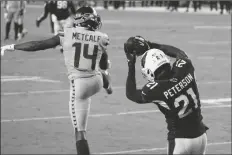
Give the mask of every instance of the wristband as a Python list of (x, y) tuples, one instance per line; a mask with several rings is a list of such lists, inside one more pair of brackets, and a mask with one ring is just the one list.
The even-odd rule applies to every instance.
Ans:
[(7, 48), (9, 50), (15, 50), (14, 46), (16, 45), (14, 44), (10, 44), (12, 45), (8, 45)]

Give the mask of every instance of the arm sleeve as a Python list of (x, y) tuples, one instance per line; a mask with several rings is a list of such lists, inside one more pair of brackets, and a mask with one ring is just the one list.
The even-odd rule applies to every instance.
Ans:
[(174, 77), (178, 78), (182, 78), (185, 73), (194, 72), (194, 70), (195, 70), (193, 65), (190, 59), (186, 58), (182, 58), (178, 59), (174, 62), (172, 70), (173, 70), (175, 74)]
[(129, 64), (129, 68), (128, 75), (126, 83), (126, 97), (130, 100), (137, 103), (142, 104), (149, 103), (151, 102), (147, 102), (143, 97), (142, 91), (141, 89), (137, 89), (136, 87), (135, 70), (135, 65), (133, 64)]
[(108, 69), (108, 58), (107, 47), (109, 44), (109, 37), (105, 34), (99, 41), (99, 49), (102, 50), (102, 55), (100, 60), (99, 65), (102, 70), (104, 70)]
[(171, 45), (160, 44), (152, 42), (148, 42), (151, 48), (154, 48), (162, 50), (165, 54), (171, 57), (176, 58), (188, 58), (188, 57), (185, 52), (178, 48)]
[(108, 53), (106, 52), (104, 52), (101, 57), (99, 64), (100, 68), (103, 70), (107, 70), (109, 68), (108, 65)]
[(33, 41), (20, 44), (17, 44), (13, 47), (17, 50), (30, 51), (36, 51), (43, 50), (56, 47), (58, 45), (60, 45), (60, 39), (58, 35), (56, 36), (55, 36), (52, 38), (46, 40), (38, 41)]
[(171, 57), (178, 58), (188, 58), (188, 57), (185, 52), (180, 49), (170, 45), (167, 45), (163, 44), (163, 46), (162, 44), (160, 48), (163, 52), (164, 51), (165, 54)]

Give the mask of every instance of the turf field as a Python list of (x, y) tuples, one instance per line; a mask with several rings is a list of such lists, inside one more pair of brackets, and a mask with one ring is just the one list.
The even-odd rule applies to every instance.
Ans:
[[(123, 50), (123, 44), (128, 37), (139, 34), (150, 40), (162, 43), (174, 45), (186, 51), (192, 60), (195, 66), (199, 89), (202, 101), (202, 111), (205, 123), (210, 129), (208, 132), (208, 142), (207, 153), (212, 154), (231, 154), (231, 31), (230, 27), (231, 23), (231, 16), (225, 15), (196, 14), (151, 12), (121, 11), (107, 11), (103, 10), (98, 12), (102, 16), (103, 22), (102, 30), (109, 35), (111, 43), (109, 47), (109, 53), (112, 64), (111, 72), (114, 91), (111, 96), (106, 95), (104, 90), (92, 98), (90, 117), (88, 123), (88, 136), (91, 153), (122, 154), (155, 154), (166, 153), (166, 135), (167, 133), (165, 119), (154, 104), (138, 105), (128, 100), (125, 96), (125, 83), (127, 75), (127, 65)], [(69, 82), (67, 78), (66, 71), (62, 54), (56, 49), (49, 50), (32, 53), (17, 51), (13, 53), (6, 53), (1, 60), (1, 150), (3, 154), (76, 154), (72, 126), (69, 116), (68, 106), (69, 94)], [(40, 28), (36, 28), (35, 23), (35, 19), (42, 12), (42, 8), (28, 8), (25, 19), (25, 26), (29, 33), (23, 41), (38, 40), (47, 38), (51, 36), (49, 24), (47, 20), (42, 23)], [(140, 74), (140, 63), (138, 58), (137, 67), (137, 80), (139, 86), (143, 85), (145, 81)], [(1, 39), (4, 39), (4, 25), (3, 14), (1, 14)], [(15, 42), (11, 40), (1, 44), (9, 44)], [(11, 31), (11, 38), (13, 38), (13, 28)]]

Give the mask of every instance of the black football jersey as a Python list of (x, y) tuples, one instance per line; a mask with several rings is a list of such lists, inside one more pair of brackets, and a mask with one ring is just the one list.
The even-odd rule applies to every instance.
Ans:
[(70, 9), (73, 14), (75, 12), (75, 8), (73, 3), (70, 1), (49, 1), (49, 9), (50, 13), (55, 15), (57, 18), (57, 20), (62, 20), (67, 19), (70, 15)]
[(150, 82), (145, 85), (142, 90), (142, 95), (144, 100), (155, 103), (163, 114), (165, 115), (168, 126), (169, 133), (168, 134), (168, 139), (179, 138), (194, 138), (199, 136), (205, 132), (207, 128), (202, 122), (201, 107), (198, 90), (194, 74), (194, 68), (191, 62), (188, 58), (182, 58), (176, 60), (173, 65), (172, 70), (174, 75), (171, 79), (167, 80), (157, 80), (154, 82)]

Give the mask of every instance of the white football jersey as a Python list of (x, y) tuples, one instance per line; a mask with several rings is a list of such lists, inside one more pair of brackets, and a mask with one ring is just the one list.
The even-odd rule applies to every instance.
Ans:
[(65, 27), (64, 30), (63, 36), (59, 37), (61, 38), (61, 44), (63, 48), (63, 53), (65, 61), (65, 64), (67, 68), (70, 80), (71, 79), (81, 77), (86, 77), (94, 75), (99, 74), (99, 62), (101, 58), (103, 52), (106, 52), (106, 47), (109, 43), (109, 40), (107, 35), (101, 32), (97, 31), (90, 31), (83, 27)]
[(11, 12), (15, 12), (20, 10), (18, 9), (25, 8), (25, 5), (23, 0), (20, 0), (16, 1), (5, 1), (5, 4), (7, 11)]

